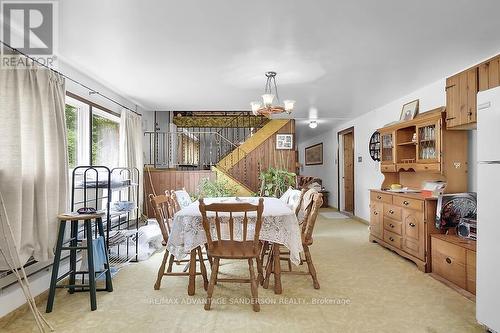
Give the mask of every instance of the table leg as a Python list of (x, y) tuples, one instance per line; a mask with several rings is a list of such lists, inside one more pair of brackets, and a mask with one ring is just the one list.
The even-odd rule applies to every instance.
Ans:
[(188, 294), (191, 296), (195, 294), (195, 288), (196, 268), (196, 248), (191, 251), (190, 255), (189, 270), (189, 275)]
[(204, 261), (202, 252), (201, 247), (198, 247), (197, 250), (199, 258), (200, 266), (200, 268), (204, 282), (204, 289), (207, 290), (208, 288), (209, 281), (208, 280), (206, 267)]
[(270, 277), (273, 271), (274, 261), (274, 256), (273, 249), (274, 245), (271, 245), (268, 255), (266, 266), (266, 270), (264, 280), (263, 278), (262, 285), (264, 289), (267, 289), (269, 287), (269, 283)]
[(274, 278), (275, 284), (274, 288), (275, 294), (281, 294), (282, 292), (281, 276), (280, 257), (279, 245), (278, 244), (274, 244), (273, 248), (274, 266)]

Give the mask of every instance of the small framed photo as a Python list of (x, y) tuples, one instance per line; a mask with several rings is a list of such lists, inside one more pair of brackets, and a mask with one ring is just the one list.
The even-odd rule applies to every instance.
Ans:
[(412, 101), (403, 105), (400, 117), (400, 121), (406, 121), (414, 119), (414, 117), (418, 114), (419, 108), (419, 99)]
[(293, 148), (293, 134), (277, 134), (276, 137), (276, 149), (281, 150), (292, 150)]
[(315, 145), (311, 146), (305, 148), (305, 162), (306, 166), (311, 165), (319, 165), (323, 164), (323, 143), (320, 143)]

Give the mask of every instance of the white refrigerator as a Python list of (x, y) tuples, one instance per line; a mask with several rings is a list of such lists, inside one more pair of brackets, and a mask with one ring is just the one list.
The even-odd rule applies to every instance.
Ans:
[(477, 126), (477, 158), (478, 162), (477, 171), (477, 238), (476, 315), (478, 322), (484, 325), (493, 331), (500, 332), (500, 87), (478, 93)]

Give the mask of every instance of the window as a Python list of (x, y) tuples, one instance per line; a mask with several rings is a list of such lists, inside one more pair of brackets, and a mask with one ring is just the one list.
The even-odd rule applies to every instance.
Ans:
[(67, 131), (68, 158), (69, 166), (72, 170), (78, 163), (77, 161), (78, 151), (78, 136), (77, 117), (78, 109), (70, 104), (66, 104), (65, 110), (65, 114)]
[(92, 165), (104, 165), (110, 167), (117, 167), (119, 163), (119, 118), (97, 109), (93, 107), (92, 114)]
[(65, 111), (67, 134), (68, 153), (69, 165), (70, 170), (79, 165), (103, 165), (110, 168), (117, 167), (119, 163), (119, 117), (82, 99), (66, 96), (66, 106)]

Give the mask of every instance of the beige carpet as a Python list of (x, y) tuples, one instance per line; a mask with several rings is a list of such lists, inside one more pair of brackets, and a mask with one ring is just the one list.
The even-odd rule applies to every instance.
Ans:
[[(283, 277), (283, 295), (275, 296), (271, 289), (267, 290), (259, 288), (259, 295), (264, 303), (276, 304), (262, 304), (260, 313), (254, 313), (249, 304), (243, 304), (250, 295), (249, 284), (218, 284), (213, 295), (221, 304), (213, 304), (212, 311), (204, 311), (202, 303), (205, 295), (200, 276), (197, 280), (196, 296), (187, 297), (187, 279), (183, 277), (166, 277), (159, 292), (152, 289), (162, 254), (157, 254), (148, 261), (131, 265), (121, 270), (114, 280), (114, 293), (98, 292), (98, 310), (90, 312), (88, 294), (82, 293), (70, 295), (61, 289), (57, 295), (53, 313), (46, 316), (59, 332), (267, 332), (483, 332), (475, 320), (475, 304), (444, 285), (418, 270), (414, 264), (375, 244), (369, 243), (367, 226), (352, 219), (326, 219), (320, 215), (315, 232), (315, 242), (311, 249), (318, 273), (321, 286), (320, 290), (313, 289), (311, 279), (305, 276), (287, 275)], [(37, 332), (32, 317), (27, 313), (0, 330), (4, 332)], [(221, 272), (230, 275), (237, 273), (248, 274), (246, 263), (227, 263), (221, 265)], [(315, 305), (311, 303), (326, 301), (334, 304)]]

